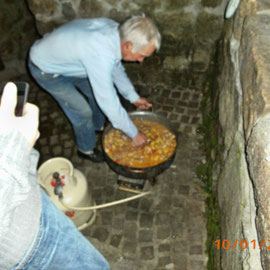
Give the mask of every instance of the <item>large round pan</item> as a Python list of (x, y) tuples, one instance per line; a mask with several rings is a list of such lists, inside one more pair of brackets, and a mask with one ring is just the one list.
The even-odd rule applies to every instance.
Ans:
[(177, 148), (177, 134), (168, 119), (164, 117), (153, 112), (147, 111), (137, 111), (129, 113), (129, 115), (132, 120), (137, 119), (154, 121), (159, 123), (163, 125), (171, 131), (176, 137), (176, 147), (174, 153), (165, 161), (157, 165), (149, 167), (143, 168), (136, 168), (124, 166), (119, 164), (115, 162), (108, 156), (104, 150), (104, 139), (107, 133), (113, 128), (110, 123), (105, 129), (102, 136), (102, 145), (106, 160), (111, 169), (117, 173), (121, 175), (129, 178), (138, 179), (149, 179), (153, 178), (168, 168), (169, 168), (173, 161), (175, 156), (175, 152)]

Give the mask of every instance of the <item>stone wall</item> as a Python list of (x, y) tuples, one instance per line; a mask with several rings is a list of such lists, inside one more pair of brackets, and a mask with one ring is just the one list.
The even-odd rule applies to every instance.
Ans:
[(215, 90), (216, 104), (219, 109), (219, 141), (222, 142), (223, 149), (220, 163), (216, 162), (214, 172), (220, 210), (221, 241), (226, 240), (225, 245), (228, 249), (221, 246), (219, 255), (217, 269), (231, 270), (250, 269), (250, 270), (269, 269), (270, 262), (269, 243), (267, 239), (270, 232), (270, 184), (269, 180), (270, 172), (270, 60), (270, 5), (269, 1), (260, 0), (256, 1), (250, 0), (242, 0), (234, 16), (226, 21), (223, 30), (223, 37), (219, 43), (218, 58), (219, 75), (218, 80), (218, 86)]
[(79, 0), (75, 1), (69, 0), (27, 0), (30, 9), (35, 16), (37, 28), (41, 35), (64, 23), (73, 19), (78, 18), (108, 17), (120, 22), (132, 14), (143, 12), (154, 19), (158, 25), (162, 34), (163, 40), (161, 49), (158, 54), (146, 60), (143, 66), (131, 63), (126, 66), (129, 75), (133, 82), (137, 82), (141, 83), (154, 81), (162, 84), (165, 81), (164, 76), (171, 76), (170, 80), (172, 85), (182, 84), (200, 90), (203, 78), (203, 74), (206, 70), (209, 64), (211, 53), (214, 50), (215, 42), (220, 35), (223, 24), (224, 7), (227, 0), (165, 0), (144, 1), (142, 0), (122, 0), (118, 1), (110, 0)]
[(25, 59), (28, 51), (29, 47), (38, 36), (36, 31), (34, 19), (32, 15), (25, 2), (26, 1), (16, 0), (13, 1), (9, 0), (0, 1), (0, 11), (1, 9), (0, 22), (1, 25), (0, 30), (0, 57), (2, 61), (5, 65), (14, 60), (14, 59), (19, 60)]

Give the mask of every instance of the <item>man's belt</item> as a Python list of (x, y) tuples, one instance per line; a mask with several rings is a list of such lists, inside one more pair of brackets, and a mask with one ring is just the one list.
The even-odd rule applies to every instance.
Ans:
[(59, 77), (61, 75), (57, 74), (46, 73), (43, 71), (30, 59), (30, 61), (31, 65), (40, 71), (42, 75), (49, 74), (51, 74), (53, 78)]

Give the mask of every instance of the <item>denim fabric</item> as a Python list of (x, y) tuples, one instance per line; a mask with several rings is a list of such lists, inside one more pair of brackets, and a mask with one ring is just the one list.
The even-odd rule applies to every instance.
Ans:
[(77, 145), (79, 149), (86, 152), (95, 148), (96, 142), (96, 136), (95, 131), (100, 130), (104, 124), (105, 120), (105, 116), (104, 115), (98, 106), (93, 95), (92, 89), (88, 79), (86, 78), (68, 77), (52, 74), (45, 73), (35, 66), (29, 61), (28, 65), (32, 75), (39, 85), (52, 95), (59, 104), (70, 121), (74, 131)]
[(61, 270), (108, 270), (109, 266), (107, 262), (104, 258), (81, 233), (75, 226), (71, 220), (64, 215), (50, 200), (46, 194), (42, 190), (42, 203), (43, 207), (42, 211), (40, 231), (37, 240), (38, 240), (30, 256), (26, 253), (25, 257), (12, 270)]

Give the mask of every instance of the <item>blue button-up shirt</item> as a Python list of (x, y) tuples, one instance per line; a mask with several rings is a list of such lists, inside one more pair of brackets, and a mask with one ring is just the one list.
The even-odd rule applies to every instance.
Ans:
[(130, 137), (135, 137), (138, 131), (120, 102), (114, 84), (116, 85), (121, 95), (132, 103), (136, 101), (139, 97), (126, 74), (123, 66), (121, 62), (122, 58), (120, 39), (118, 28), (118, 24), (113, 20), (102, 18), (96, 19), (78, 19), (70, 22), (47, 34), (41, 39), (35, 42), (30, 51), (30, 58), (41, 70), (47, 73), (59, 74), (65, 76), (88, 77), (91, 83), (96, 100), (102, 110), (111, 122), (114, 127), (123, 131)]

